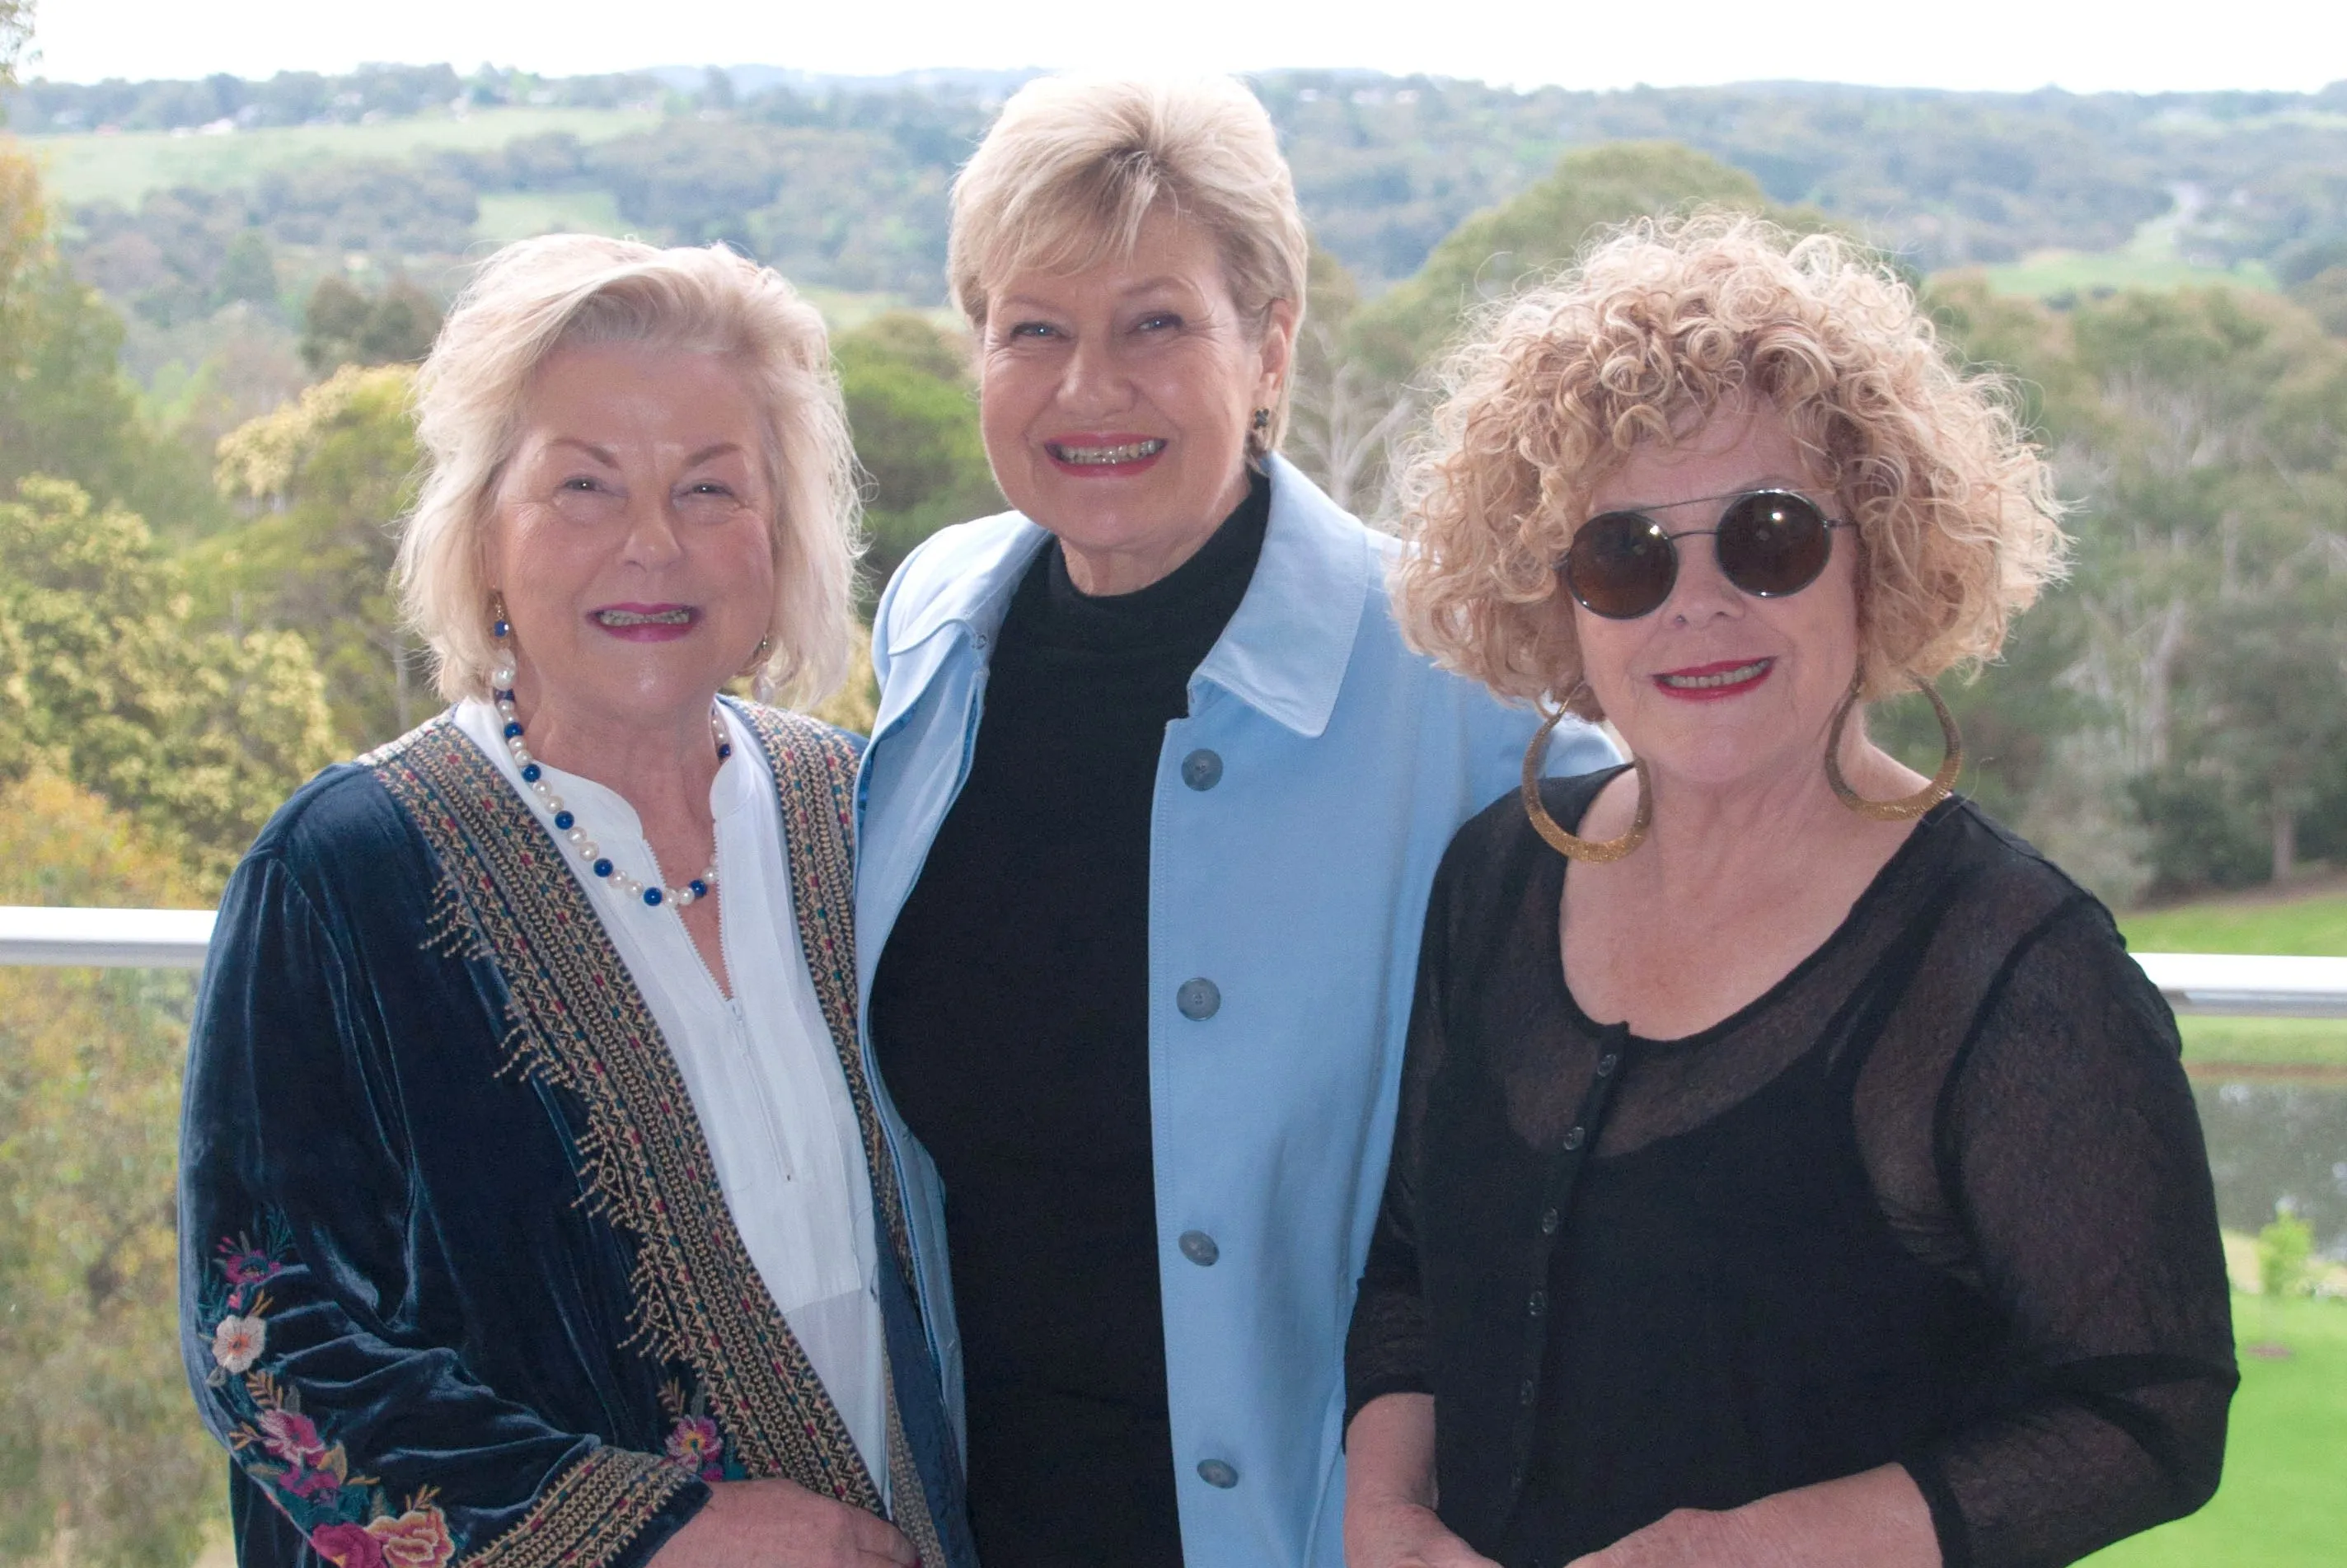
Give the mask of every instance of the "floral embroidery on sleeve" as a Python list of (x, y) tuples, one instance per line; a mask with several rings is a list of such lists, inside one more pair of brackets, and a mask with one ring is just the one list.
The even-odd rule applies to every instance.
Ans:
[(261, 1365), (268, 1345), (269, 1283), (289, 1267), (292, 1251), (290, 1229), (281, 1214), (265, 1215), (258, 1245), (246, 1235), (220, 1240), (214, 1253), (215, 1279), (208, 1282), (200, 1305), (200, 1325), (215, 1365), (205, 1380), (232, 1420), (227, 1438), (243, 1470), (301, 1529), (321, 1556), (343, 1568), (446, 1568), (456, 1548), (432, 1488), (424, 1488), (395, 1510), (389, 1493), (375, 1478), (353, 1474), (343, 1445), (334, 1441), (302, 1409), (299, 1393)]

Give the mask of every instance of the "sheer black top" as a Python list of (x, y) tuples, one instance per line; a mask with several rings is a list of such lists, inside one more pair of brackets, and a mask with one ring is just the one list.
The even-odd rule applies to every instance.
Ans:
[[(1460, 829), (1430, 896), (1390, 1179), (1348, 1343), (1348, 1412), (1389, 1391), (1435, 1396), (1440, 1513), (1470, 1544), (1508, 1564), (1562, 1564), (1685, 1506), (1716, 1508), (1899, 1461), (1926, 1497), (1948, 1564), (2061, 1564), (2203, 1503), (2217, 1486), (2233, 1370), (2228, 1292), (2206, 1157), (2171, 1017), (2096, 900), (1959, 797), (1929, 814), (1826, 942), (1761, 998), (1713, 1028), (1678, 1040), (1645, 1040), (1581, 1012), (1558, 963), (1558, 913), (1567, 862), (1536, 838), (1512, 795)], [(1573, 825), (1610, 773), (1546, 784), (1551, 814)]]

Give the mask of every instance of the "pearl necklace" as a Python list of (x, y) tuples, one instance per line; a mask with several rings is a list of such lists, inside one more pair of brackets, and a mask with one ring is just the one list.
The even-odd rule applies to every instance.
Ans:
[[(596, 877), (609, 881), (624, 895), (654, 908), (671, 899), (681, 908), (710, 895), (719, 877), (712, 846), (712, 859), (701, 876), (678, 888), (647, 885), (618, 870), (545, 779), (543, 766), (534, 759), (525, 744), (512, 686), (518, 671), (507, 663), (490, 672), (495, 707), (503, 722), (502, 734), (522, 778), (537, 797), (557, 833), (569, 845)], [(718, 716), (712, 710), (710, 724), (721, 764), (733, 752)]]

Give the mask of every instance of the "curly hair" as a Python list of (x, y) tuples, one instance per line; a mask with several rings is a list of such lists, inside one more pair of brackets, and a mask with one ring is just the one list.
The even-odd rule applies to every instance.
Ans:
[(1869, 699), (1998, 654), (2012, 617), (2063, 570), (2066, 548), (2048, 466), (2020, 428), (2009, 380), (1954, 364), (1908, 287), (1866, 251), (1834, 235), (1793, 236), (1757, 218), (1714, 213), (1633, 224), (1597, 242), (1570, 272), (1492, 309), (1446, 367), (1431, 428), (1401, 480), (1414, 544), (1395, 571), (1399, 616), (1413, 645), (1509, 699), (1569, 692), (1583, 717), (1602, 717), (1586, 690), (1570, 600), (1558, 568), (1595, 489), (1642, 443), (1669, 443), (1746, 396), (1768, 400), (1858, 531), (1861, 695)]

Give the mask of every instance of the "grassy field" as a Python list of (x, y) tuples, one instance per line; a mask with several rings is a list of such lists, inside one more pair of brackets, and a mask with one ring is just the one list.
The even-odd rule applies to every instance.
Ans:
[(473, 230), (477, 240), (497, 244), (553, 232), (581, 232), (616, 236), (630, 231), (610, 191), (487, 192), (479, 197), (479, 214)]
[[(2241, 1347), (2242, 1386), (2232, 1406), (2223, 1483), (2215, 1500), (2199, 1513), (2119, 1544), (2087, 1560), (2102, 1568), (2332, 1568), (2347, 1559), (2347, 1302), (2315, 1299), (2272, 1301), (2236, 1295), (2234, 1301), (2236, 1337)], [(2266, 1358), (2250, 1348), (2287, 1348), (2288, 1358)]]
[(2126, 245), (2103, 252), (2049, 251), (2034, 253), (2018, 262), (1985, 269), (1991, 287), (1998, 292), (2042, 299), (2066, 294), (2090, 295), (2095, 290), (2137, 288), (2160, 290), (2219, 283), (2270, 291), (2277, 283), (2262, 262), (2252, 261), (2228, 269), (2192, 263), (2178, 255), (2175, 242), (2178, 219), (2172, 214), (2145, 222)]
[[(2262, 895), (2234, 896), (2123, 916), (2119, 922), (2134, 951), (2347, 956), (2347, 894), (2324, 890), (2298, 897), (2277, 898)], [(2265, 1067), (2305, 1066), (2332, 1071), (2347, 1070), (2347, 1020), (2200, 1017), (2185, 1017), (2178, 1020), (2188, 1064), (2229, 1063)]]
[(2296, 897), (2235, 897), (2128, 914), (2119, 919), (2131, 948), (2139, 951), (2333, 956), (2347, 956), (2347, 893), (2330, 891)]
[(149, 190), (183, 184), (219, 190), (250, 184), (267, 169), (333, 159), (359, 158), (400, 159), (430, 149), (485, 149), (528, 136), (567, 131), (586, 142), (606, 139), (658, 125), (661, 115), (652, 110), (511, 108), (475, 111), (460, 118), (444, 111), (370, 124), (275, 128), (219, 135), (159, 132), (85, 133), (25, 138), (23, 143), (42, 163), (46, 183), (53, 196), (72, 203), (108, 198), (130, 205)]

